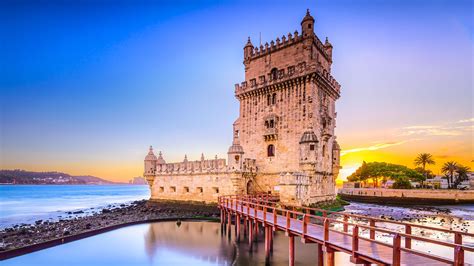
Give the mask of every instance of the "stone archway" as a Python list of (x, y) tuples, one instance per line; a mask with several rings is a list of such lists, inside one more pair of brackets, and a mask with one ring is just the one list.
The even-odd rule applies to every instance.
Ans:
[(256, 194), (255, 193), (254, 185), (252, 180), (249, 180), (247, 183), (246, 187), (246, 191), (248, 195), (252, 194)]

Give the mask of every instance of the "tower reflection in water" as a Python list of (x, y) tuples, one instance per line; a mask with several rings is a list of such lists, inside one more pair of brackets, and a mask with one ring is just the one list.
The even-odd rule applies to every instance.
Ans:
[(230, 265), (234, 256), (235, 250), (234, 246), (230, 240), (221, 237), (221, 226), (219, 223), (207, 222), (184, 222), (180, 223), (172, 222), (159, 222), (157, 223), (151, 223), (145, 235), (145, 245), (146, 253), (151, 262), (159, 262), (165, 260), (170, 263), (176, 259), (176, 262), (182, 262), (177, 257), (187, 257), (196, 261), (202, 262), (203, 265)]

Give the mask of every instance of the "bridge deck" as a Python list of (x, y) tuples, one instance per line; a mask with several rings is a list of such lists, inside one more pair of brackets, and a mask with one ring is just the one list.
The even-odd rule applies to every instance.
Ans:
[[(324, 241), (324, 226), (309, 222), (307, 225), (307, 233), (303, 235), (303, 221), (294, 218), (290, 218), (290, 226), (287, 230), (287, 217), (282, 215), (277, 214), (276, 225), (274, 221), (274, 214), (270, 212), (266, 212), (266, 217), (264, 220), (264, 211), (259, 209), (255, 210), (255, 208), (243, 206), (237, 204), (226, 208), (255, 220), (262, 222), (265, 220), (265, 223), (279, 230), (286, 231), (291, 234), (301, 236), (311, 242), (322, 243), (329, 247), (338, 251), (344, 252), (352, 255), (352, 235), (334, 230), (330, 230), (328, 241)], [(392, 264), (393, 248), (391, 244), (380, 243), (359, 238), (359, 249), (355, 254), (366, 261), (370, 261), (374, 263), (385, 264)], [(429, 255), (433, 258), (401, 250), (400, 255), (400, 265), (452, 265), (452, 263), (446, 263), (440, 262), (445, 258), (435, 259), (436, 255)]]

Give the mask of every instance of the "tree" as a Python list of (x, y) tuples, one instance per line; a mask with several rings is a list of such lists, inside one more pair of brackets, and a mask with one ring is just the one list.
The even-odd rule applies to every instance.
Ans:
[(468, 175), (466, 174), (470, 171), (470, 167), (461, 165), (458, 164), (456, 171), (455, 169), (456, 175), (456, 179), (454, 183), (454, 187), (456, 187), (463, 181), (468, 179)]
[[(426, 180), (428, 177), (428, 173), (426, 169), (426, 165), (434, 165), (435, 163), (435, 162), (432, 155), (428, 153), (421, 153), (414, 159), (415, 166), (417, 166), (421, 167), (423, 171), (423, 174), (425, 177)], [(423, 187), (423, 182), (422, 185)]]
[(442, 172), (445, 173), (448, 181), (448, 187), (451, 188), (453, 184), (454, 174), (458, 167), (457, 163), (453, 161), (449, 161), (445, 163), (441, 169)]
[(416, 171), (405, 166), (383, 162), (374, 162), (366, 163), (364, 162), (361, 167), (360, 167), (352, 174), (348, 178), (349, 181), (359, 181), (363, 182), (368, 180), (372, 180), (374, 184), (374, 188), (378, 186), (378, 182), (380, 179), (385, 180), (398, 180), (405, 179), (409, 181), (422, 181), (426, 178), (424, 176)]
[(397, 189), (411, 189), (412, 187), (411, 183), (409, 182), (411, 181), (406, 178), (401, 178), (397, 180), (396, 180), (393, 185), (392, 188)]

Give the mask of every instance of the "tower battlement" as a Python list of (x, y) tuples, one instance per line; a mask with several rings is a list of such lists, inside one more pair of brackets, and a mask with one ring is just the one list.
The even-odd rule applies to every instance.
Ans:
[(326, 52), (326, 47), (316, 35), (310, 36), (305, 37), (296, 30), (293, 34), (291, 33), (282, 36), (281, 39), (278, 36), (275, 40), (271, 40), (269, 44), (267, 41), (264, 45), (256, 46), (252, 45), (249, 37), (247, 45), (250, 43), (251, 47), (249, 55), (245, 60), (251, 60), (263, 56), (267, 55), (271, 53), (295, 44), (302, 41), (306, 38), (311, 38), (316, 46), (327, 60), (332, 60), (331, 55)]

